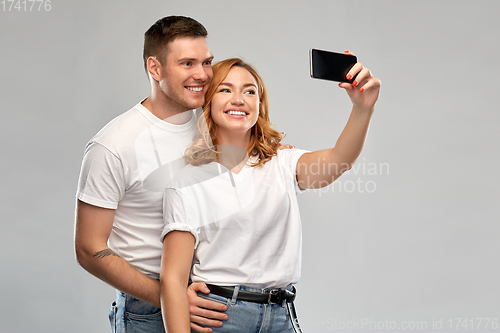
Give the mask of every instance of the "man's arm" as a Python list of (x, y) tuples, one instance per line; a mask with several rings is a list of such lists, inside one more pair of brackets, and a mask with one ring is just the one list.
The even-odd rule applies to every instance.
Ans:
[(91, 205), (78, 200), (77, 202), (75, 232), (75, 250), (78, 263), (86, 270), (93, 275), (119, 290), (131, 296), (154, 305), (160, 308), (160, 286), (158, 281), (149, 277), (136, 269), (125, 260), (120, 257), (107, 246), (107, 242), (110, 235), (113, 223), (115, 210), (103, 208)]
[[(107, 246), (107, 242), (112, 228), (115, 211), (91, 205), (78, 200), (76, 211), (75, 238), (75, 249), (77, 261), (85, 270), (117, 289), (133, 297), (160, 307), (160, 283), (137, 270)], [(205, 284), (201, 283), (191, 284), (188, 295), (191, 325), (196, 332), (211, 332), (211, 328), (204, 328), (198, 325), (217, 327), (223, 326), (221, 320), (227, 320), (227, 315), (221, 312), (227, 309), (224, 305), (198, 297), (195, 291), (209, 292)]]

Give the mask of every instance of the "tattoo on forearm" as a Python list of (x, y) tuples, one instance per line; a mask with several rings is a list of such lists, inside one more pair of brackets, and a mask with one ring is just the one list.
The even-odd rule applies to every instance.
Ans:
[(121, 257), (109, 248), (96, 252), (93, 256), (93, 257), (102, 258), (112, 255), (112, 256)]

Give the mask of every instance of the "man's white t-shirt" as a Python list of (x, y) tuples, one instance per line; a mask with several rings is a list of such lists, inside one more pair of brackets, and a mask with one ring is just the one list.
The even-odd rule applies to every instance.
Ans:
[(182, 157), (188, 144), (191, 143), (196, 130), (196, 113), (190, 110), (191, 118), (186, 124), (175, 125), (159, 119), (140, 103), (130, 110), (112, 120), (87, 144), (81, 170), (77, 193), (77, 199), (92, 205), (116, 210), (112, 230), (108, 242), (110, 248), (142, 272), (149, 275), (158, 275), (160, 271), (160, 263), (162, 244), (158, 237), (163, 230), (162, 204), (164, 189), (169, 187), (176, 172), (185, 166)]
[(255, 161), (252, 157), (237, 175), (215, 162), (200, 166), (189, 165), (176, 175), (172, 188), (165, 190), (164, 207), (165, 226), (161, 236), (161, 240), (169, 231), (178, 230), (191, 232), (195, 238), (195, 254), (191, 277), (194, 282), (204, 282), (223, 286), (236, 285), (244, 285), (259, 288), (282, 287), (298, 282), (301, 268), (301, 224), (297, 199), (298, 187), (296, 177), (296, 168), (299, 158), (307, 151), (296, 149), (278, 150), (278, 154), (262, 166), (252, 167), (247, 164)]

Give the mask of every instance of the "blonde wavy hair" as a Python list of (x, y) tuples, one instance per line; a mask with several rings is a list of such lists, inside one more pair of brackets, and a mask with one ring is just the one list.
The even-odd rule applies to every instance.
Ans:
[(218, 87), (227, 76), (232, 67), (238, 66), (245, 69), (255, 78), (258, 88), (258, 95), (260, 99), (259, 114), (256, 124), (251, 129), (250, 143), (247, 149), (248, 155), (258, 157), (258, 161), (250, 166), (261, 166), (277, 154), (278, 148), (283, 137), (283, 133), (281, 133), (272, 128), (269, 116), (268, 94), (262, 79), (251, 65), (238, 58), (230, 58), (219, 62), (213, 66), (213, 78), (207, 90), (203, 112), (198, 121), (198, 132), (194, 139), (192, 144), (187, 148), (184, 157), (186, 162), (193, 165), (200, 165), (212, 162), (217, 161), (218, 154), (217, 147), (218, 143), (217, 136), (217, 126), (213, 120), (211, 113), (211, 100)]

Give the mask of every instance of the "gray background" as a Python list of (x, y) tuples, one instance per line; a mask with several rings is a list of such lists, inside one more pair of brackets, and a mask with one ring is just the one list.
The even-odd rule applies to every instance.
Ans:
[(319, 192), (308, 192), (299, 197), (304, 230), (303, 272), (297, 305), (304, 332), (328, 332), (350, 326), (352, 331), (379, 331), (384, 328), (424, 327), (444, 331), (465, 331), (465, 326), (456, 327), (461, 317), (469, 327), (493, 332), (491, 324), (500, 317), (500, 275), (498, 143), (499, 46), (497, 14), (500, 8), (498, 1), (217, 1), (54, 1), (50, 11), (9, 10), (0, 11), (0, 95), (2, 154), (1, 178), (0, 287), (0, 332), (108, 332), (107, 312), (115, 291), (80, 268), (75, 262), (72, 241), (76, 186), (84, 145), (103, 125), (147, 96), (150, 88), (141, 62), (143, 34), (158, 18), (174, 14), (192, 16), (204, 24), (209, 32), (208, 42), (217, 60), (238, 55), (254, 65), (264, 78), (271, 96), (271, 116), (278, 129), (289, 133), (284, 141), (312, 151), (333, 146), (350, 113), (348, 96), (334, 83), (309, 78), (308, 49), (317, 48), (338, 51), (350, 50), (383, 81), (382, 90), (364, 151), (355, 170), (339, 179), (339, 184)]

